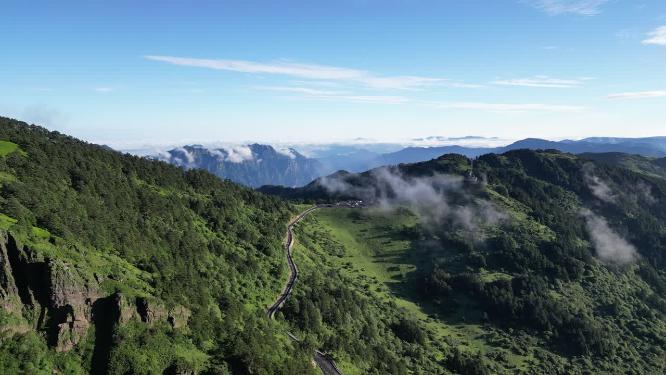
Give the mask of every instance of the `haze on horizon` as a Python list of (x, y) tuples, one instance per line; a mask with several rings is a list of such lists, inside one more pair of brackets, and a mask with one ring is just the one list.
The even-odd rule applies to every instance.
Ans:
[(406, 142), (416, 137), (474, 135), (512, 140), (529, 137), (553, 139), (611, 136), (635, 137), (665, 135), (663, 119), (666, 112), (666, 3), (662, 1), (552, 0), (450, 1), (296, 1), (287, 6), (269, 2), (131, 2), (23, 2), (11, 0), (3, 4), (2, 43), (0, 114), (45, 126), (87, 140), (123, 148), (147, 145), (217, 142), (316, 143), (351, 140), (360, 137), (386, 142)]

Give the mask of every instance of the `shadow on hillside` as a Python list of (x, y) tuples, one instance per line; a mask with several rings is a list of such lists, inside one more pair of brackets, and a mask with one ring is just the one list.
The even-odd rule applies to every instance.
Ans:
[(100, 375), (104, 375), (108, 373), (111, 350), (113, 345), (114, 337), (114, 328), (120, 316), (120, 312), (116, 300), (116, 295), (101, 298), (94, 302), (92, 308), (92, 317), (95, 328), (95, 342), (91, 366), (91, 374)]
[(424, 296), (424, 276), (429, 274), (432, 270), (435, 258), (445, 258), (451, 262), (448, 268), (452, 271), (462, 271), (465, 266), (455, 261), (460, 251), (443, 243), (435, 236), (420, 231), (414, 227), (397, 227), (390, 225), (383, 225), (378, 227), (376, 232), (381, 234), (370, 235), (368, 231), (361, 233), (372, 247), (382, 248), (394, 241), (409, 241), (409, 246), (406, 251), (382, 252), (375, 253), (372, 257), (374, 262), (387, 265), (387, 271), (396, 272), (403, 268), (410, 268), (406, 272), (394, 274), (389, 281), (383, 283), (394, 296), (406, 300), (415, 304), (428, 316), (449, 325), (472, 324), (481, 324), (483, 312), (471, 296), (458, 292), (452, 292), (449, 301), (441, 301), (437, 305)]

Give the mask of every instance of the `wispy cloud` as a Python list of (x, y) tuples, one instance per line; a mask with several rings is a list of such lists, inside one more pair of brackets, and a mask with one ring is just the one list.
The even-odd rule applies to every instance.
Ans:
[(666, 46), (666, 26), (662, 26), (648, 33), (648, 38), (642, 41), (643, 44), (653, 45), (657, 45)]
[(638, 99), (653, 98), (666, 97), (666, 90), (658, 90), (654, 91), (629, 92), (612, 94), (607, 96), (608, 99)]
[(572, 14), (587, 16), (593, 16), (601, 13), (601, 6), (608, 2), (610, 0), (522, 0), (526, 3), (551, 15)]
[(359, 84), (368, 88), (381, 89), (415, 89), (438, 85), (456, 87), (478, 87), (478, 86), (455, 82), (448, 79), (417, 76), (379, 76), (366, 71), (354, 69), (324, 65), (287, 62), (275, 62), (267, 63), (239, 60), (215, 59), (203, 59), (183, 57), (144, 55), (145, 59), (177, 65), (247, 73), (284, 75), (296, 78), (312, 80), (336, 81)]
[(296, 94), (303, 96), (317, 99), (345, 101), (384, 104), (401, 104), (409, 102), (408, 98), (401, 96), (379, 95), (360, 95), (344, 91), (323, 90), (306, 87), (284, 86), (260, 86), (255, 89), (263, 90)]
[(588, 209), (582, 209), (581, 214), (585, 220), (591, 241), (596, 251), (597, 256), (603, 263), (618, 265), (626, 265), (637, 261), (640, 257), (635, 246), (634, 246), (618, 233), (613, 230), (605, 218), (596, 214)]
[(111, 87), (97, 87), (93, 88), (93, 91), (100, 93), (108, 93), (114, 91), (115, 89)]
[(549, 88), (573, 88), (582, 85), (586, 79), (561, 79), (544, 76), (537, 76), (529, 78), (522, 78), (497, 80), (490, 83), (497, 85), (530, 87)]
[(566, 105), (557, 105), (537, 103), (514, 104), (502, 103), (465, 102), (459, 102), (457, 103), (446, 103), (434, 105), (439, 108), (467, 110), (476, 110), (494, 112), (564, 112), (568, 113), (575, 112), (582, 112), (585, 108), (580, 106)]

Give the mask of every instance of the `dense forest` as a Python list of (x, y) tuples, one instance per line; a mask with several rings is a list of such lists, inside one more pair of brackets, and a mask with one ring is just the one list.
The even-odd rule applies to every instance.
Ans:
[(311, 373), (310, 354), (288, 342), (282, 329), (266, 319), (264, 309), (278, 293), (287, 274), (281, 244), (285, 224), (292, 213), (289, 205), (198, 170), (184, 171), (168, 164), (130, 156), (10, 119), (0, 118), (0, 185), (0, 231), (4, 231), (0, 259), (0, 300), (4, 308), (0, 312), (0, 373), (51, 373), (55, 370), (68, 373), (151, 374), (168, 372), (284, 374)]
[[(663, 373), (666, 369), (666, 177), (658, 167), (662, 160), (613, 154), (576, 156), (556, 151), (517, 150), (500, 155), (491, 154), (478, 157), (472, 165), (466, 157), (450, 154), (428, 162), (379, 169), (360, 174), (337, 174), (334, 181), (323, 179), (301, 189), (272, 191), (305, 201), (329, 201), (345, 197), (363, 199), (380, 208), (360, 210), (334, 209), (307, 220), (300, 235), (317, 254), (302, 261), (314, 263), (308, 284), (317, 284), (318, 272), (329, 272), (322, 287), (297, 289), (297, 297), (288, 304), (286, 319), (309, 332), (319, 332), (314, 339), (362, 374), (386, 364), (400, 371), (435, 373), (434, 367), (458, 373)], [(378, 348), (356, 336), (342, 341), (330, 336), (330, 332), (379, 332), (383, 338), (393, 332), (400, 340)], [(343, 293), (356, 313), (352, 330), (344, 317), (346, 309), (328, 301)], [(408, 195), (412, 190), (428, 201), (425, 207)], [(381, 351), (388, 347), (391, 354), (399, 353), (397, 361)], [(438, 201), (426, 198), (435, 191)]]

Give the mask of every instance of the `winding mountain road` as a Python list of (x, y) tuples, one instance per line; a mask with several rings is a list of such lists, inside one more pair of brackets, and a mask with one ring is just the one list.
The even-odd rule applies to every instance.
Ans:
[[(267, 314), (270, 319), (274, 319), (276, 312), (280, 309), (291, 294), (298, 277), (298, 269), (292, 257), (292, 250), (294, 242), (294, 238), (293, 227), (297, 224), (309, 214), (318, 209), (330, 207), (355, 207), (345, 203), (318, 205), (314, 206), (302, 212), (288, 224), (286, 237), (285, 248), (289, 270), (289, 276), (288, 280), (279, 296), (272, 305), (268, 307)], [(343, 375), (337, 367), (334, 361), (327, 355), (317, 350), (314, 354), (314, 360), (324, 375)], [(288, 336), (293, 340), (298, 341), (298, 338), (291, 333), (287, 332)]]

